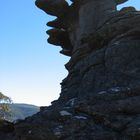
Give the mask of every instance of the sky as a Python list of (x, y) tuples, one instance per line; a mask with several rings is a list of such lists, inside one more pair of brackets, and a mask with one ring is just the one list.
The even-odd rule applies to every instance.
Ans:
[[(51, 45), (47, 43), (47, 38), (46, 31), (48, 28), (46, 25), (47, 22), (52, 20), (55, 18), (45, 14), (45, 13), (37, 8), (34, 4), (34, 0), (1, 0), (0, 3), (0, 91), (4, 94), (10, 97), (16, 103), (23, 103), (34, 104), (40, 106), (50, 105), (51, 101), (56, 100), (59, 96), (61, 89), (60, 84), (63, 79), (67, 76), (67, 72), (64, 66), (70, 58), (60, 54), (59, 51), (61, 50), (60, 47)], [(119, 6), (119, 8), (123, 6), (130, 6), (130, 5), (134, 6), (138, 9), (140, 9), (140, 4), (139, 0), (130, 0), (125, 4)]]

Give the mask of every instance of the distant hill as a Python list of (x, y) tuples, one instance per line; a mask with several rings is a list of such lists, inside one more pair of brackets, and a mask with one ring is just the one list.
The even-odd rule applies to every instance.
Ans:
[(10, 109), (10, 113), (5, 113), (5, 120), (11, 121), (15, 121), (19, 119), (23, 119), (29, 116), (31, 116), (36, 113), (39, 112), (40, 108), (40, 107), (34, 105), (26, 104), (9, 104)]

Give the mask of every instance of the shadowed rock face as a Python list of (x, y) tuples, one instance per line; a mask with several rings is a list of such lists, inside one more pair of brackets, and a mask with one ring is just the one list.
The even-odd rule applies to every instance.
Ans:
[(36, 5), (47, 13), (56, 17), (55, 21), (50, 21), (47, 25), (54, 28), (46, 32), (49, 34), (48, 42), (55, 45), (63, 47), (61, 53), (70, 57), (70, 61), (65, 66), (69, 73), (67, 77), (61, 82), (62, 89), (59, 100), (52, 102), (51, 106), (45, 108), (41, 108), (41, 111), (37, 114), (15, 124), (14, 129), (11, 133), (4, 137), (10, 137), (11, 140), (140, 140), (140, 62), (140, 12), (136, 11), (134, 7), (127, 7), (117, 11), (116, 6), (128, 0), (73, 0), (70, 6), (68, 4), (65, 0), (37, 0)]
[[(49, 14), (57, 17), (56, 20), (52, 21), (47, 24), (47, 25), (55, 28), (53, 29), (48, 32), (47, 33), (51, 36), (48, 40), (49, 43), (56, 45), (60, 45), (63, 49), (60, 53), (70, 56), (81, 46), (83, 45), (82, 40), (83, 38), (87, 37), (91, 34), (95, 33), (105, 22), (115, 14), (117, 4), (120, 4), (128, 0), (98, 0), (100, 1), (94, 0), (85, 0), (79, 1), (81, 0), (75, 0), (70, 7), (68, 4), (65, 0), (36, 0), (36, 5), (47, 13)], [(62, 36), (64, 36), (69, 36), (66, 38)]]

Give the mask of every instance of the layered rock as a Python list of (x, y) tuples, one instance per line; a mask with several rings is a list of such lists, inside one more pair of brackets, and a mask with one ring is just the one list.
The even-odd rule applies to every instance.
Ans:
[(136, 11), (134, 7), (128, 7), (124, 8), (119, 11), (116, 9), (117, 5), (128, 0), (73, 0), (71, 6), (64, 0), (37, 0), (36, 5), (47, 13), (57, 17), (56, 20), (49, 22), (47, 25), (54, 28), (46, 32), (49, 34), (48, 42), (55, 45), (63, 47), (61, 53), (70, 57), (70, 61), (65, 65), (69, 73), (67, 77), (61, 82), (62, 89), (59, 100), (52, 102), (51, 106), (45, 108), (41, 108), (41, 111), (37, 114), (15, 124), (14, 130), (11, 134), (11, 139), (18, 140), (96, 140), (140, 140), (140, 57), (140, 12)]

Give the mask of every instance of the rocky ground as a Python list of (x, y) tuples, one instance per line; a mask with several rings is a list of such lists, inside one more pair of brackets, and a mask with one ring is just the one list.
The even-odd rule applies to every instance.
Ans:
[(4, 131), (3, 127), (0, 128), (1, 132), (0, 134), (3, 138), (3, 140), (78, 140), (140, 140), (140, 12), (136, 11), (134, 7), (128, 7), (124, 8), (119, 11), (116, 9), (117, 5), (128, 0), (73, 0), (71, 6), (64, 0), (37, 0), (36, 5), (47, 13), (57, 17), (54, 21), (50, 21), (47, 25), (53, 27), (52, 29), (46, 32), (50, 35), (48, 42), (50, 43), (62, 47), (61, 53), (70, 57), (70, 61), (65, 66), (69, 73), (67, 77), (61, 82), (62, 90), (59, 99), (53, 102), (51, 106), (47, 107), (42, 107), (40, 112), (35, 115), (15, 124), (9, 124), (7, 128), (11, 129)]

